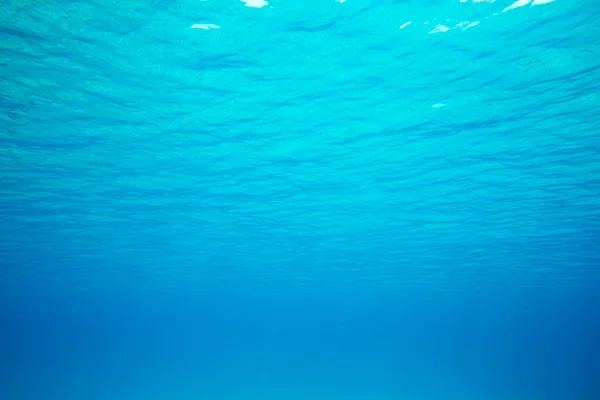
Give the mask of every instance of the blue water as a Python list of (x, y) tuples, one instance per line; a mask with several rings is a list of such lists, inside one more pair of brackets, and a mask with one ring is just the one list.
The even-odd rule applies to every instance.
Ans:
[(0, 6), (0, 398), (4, 400), (322, 400), (586, 400), (600, 399), (600, 51), (599, 0), (444, 1), (350, 0), (173, 0), (127, 1), (6, 0)]

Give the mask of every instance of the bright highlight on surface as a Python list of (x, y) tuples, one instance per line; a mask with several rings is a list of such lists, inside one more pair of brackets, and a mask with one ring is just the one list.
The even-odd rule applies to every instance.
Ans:
[(531, 1), (532, 0), (518, 0), (512, 4), (504, 9), (503, 12), (506, 12), (510, 10), (528, 5)]
[(269, 4), (267, 1), (263, 0), (242, 0), (240, 1), (244, 2), (246, 7), (259, 8), (261, 8), (268, 5)]
[[(481, 21), (473, 21), (465, 20), (463, 21), (459, 21), (454, 24), (445, 25), (443, 24), (436, 24), (432, 30), (427, 33), (431, 34), (444, 33), (455, 29), (459, 29), (463, 31), (476, 26), (480, 25)], [(502, 13), (521, 7), (528, 6), (532, 7), (539, 5), (548, 4), (553, 2), (556, 0), (518, 0), (502, 10)], [(461, 3), (494, 3), (496, 0), (460, 0)], [(414, 22), (411, 20), (400, 25), (398, 29), (403, 29)], [(493, 17), (502, 14), (498, 12), (493, 14)], [(423, 24), (428, 25), (430, 21), (424, 21)], [(445, 20), (449, 22), (450, 18)]]
[(467, 21), (462, 21), (456, 25), (456, 27), (461, 28), (463, 29), (461, 30), (465, 30), (472, 27), (479, 25), (480, 22), (478, 21), (471, 22)]
[[(465, 30), (479, 25), (481, 21), (467, 21), (469, 20), (459, 22), (454, 25), (447, 26), (442, 24), (437, 24), (428, 34), (444, 33), (454, 29)], [(531, 7), (546, 4), (552, 3), (556, 0), (518, 0), (502, 10), (502, 13), (518, 8), (529, 6)], [(246, 7), (257, 8), (261, 8), (269, 5), (268, 1), (264, 0), (240, 0)], [(220, 26), (213, 24), (194, 24), (189, 28), (207, 30), (220, 28)], [(475, 3), (494, 3), (496, 0), (460, 0), (461, 3), (466, 3), (470, 2)], [(410, 20), (399, 25), (399, 29), (404, 29), (414, 22)], [(343, 3), (347, 0), (335, 0), (339, 3)], [(430, 21), (424, 21), (424, 25), (428, 25)], [(498, 12), (493, 14), (494, 16), (502, 14)], [(199, 0), (203, 2), (207, 0)]]
[(202, 29), (206, 30), (213, 29), (219, 29), (220, 27), (220, 26), (213, 24), (194, 24), (189, 28), (196, 29)]
[(503, 12), (506, 12), (515, 8), (523, 7), (531, 3), (531, 6), (534, 6), (546, 4), (556, 1), (554, 0), (533, 0), (533, 2), (530, 0), (518, 0), (512, 4), (504, 9)]
[(451, 29), (444, 25), (438, 24), (433, 30), (429, 32), (431, 34), (445, 32), (446, 32)]

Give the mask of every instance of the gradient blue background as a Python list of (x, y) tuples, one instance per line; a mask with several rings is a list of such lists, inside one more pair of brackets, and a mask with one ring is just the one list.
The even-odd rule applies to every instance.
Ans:
[(243, 2), (235, 0), (120, 2), (35, 1), (13, 0), (0, 4), (0, 398), (9, 400), (182, 399), (367, 399), (380, 400), (470, 399), (600, 399), (600, 162), (598, 1), (406, 1), (330, 0)]

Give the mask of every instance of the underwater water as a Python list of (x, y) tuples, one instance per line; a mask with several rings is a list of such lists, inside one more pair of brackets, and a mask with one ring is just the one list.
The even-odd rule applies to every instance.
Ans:
[(379, 0), (185, 0), (115, 1), (13, 0), (0, 4), (0, 399), (6, 400), (230, 400), (361, 399), (376, 400), (600, 400), (600, 51), (599, 0)]

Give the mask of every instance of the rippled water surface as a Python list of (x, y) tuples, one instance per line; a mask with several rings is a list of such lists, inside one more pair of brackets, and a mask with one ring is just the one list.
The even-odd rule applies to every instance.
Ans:
[(600, 399), (600, 327), (596, 321), (600, 302), (600, 75), (599, 1), (535, 0), (378, 0), (207, 0), (91, 1), (11, 0), (0, 4), (0, 397), (10, 400), (81, 399), (474, 399)]

